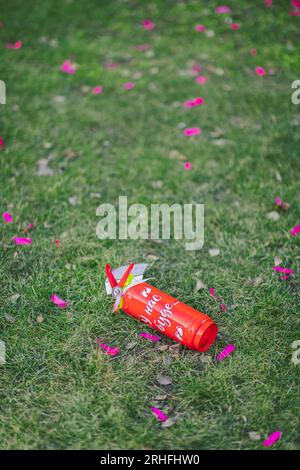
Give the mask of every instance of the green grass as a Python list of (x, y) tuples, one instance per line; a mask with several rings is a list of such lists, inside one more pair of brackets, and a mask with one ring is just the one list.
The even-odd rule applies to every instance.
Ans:
[[(7, 85), (7, 105), (0, 106), (2, 135), (7, 146), (1, 153), (1, 211), (10, 210), (15, 224), (1, 224), (1, 287), (0, 339), (6, 343), (7, 364), (0, 366), (0, 448), (18, 449), (262, 449), (262, 441), (275, 429), (284, 432), (274, 449), (299, 449), (299, 366), (292, 364), (292, 342), (299, 339), (299, 237), (290, 237), (289, 229), (299, 222), (299, 138), (300, 108), (291, 103), (291, 81), (300, 78), (298, 32), (300, 19), (288, 16), (288, 1), (276, 1), (272, 10), (264, 7), (263, 1), (228, 1), (233, 11), (231, 18), (242, 25), (239, 31), (232, 31), (224, 21), (226, 15), (215, 15), (216, 1), (50, 1), (1, 1), (1, 43), (23, 40), (22, 50), (0, 49), (1, 77)], [(162, 351), (136, 335), (146, 327), (124, 314), (111, 314), (112, 301), (103, 290), (105, 262), (116, 266), (133, 261), (147, 261), (149, 254), (159, 257), (149, 270), (153, 284), (214, 318), (221, 330), (217, 341), (205, 355), (186, 349)], [(205, 244), (201, 251), (186, 252), (182, 241), (102, 241), (96, 238), (96, 207), (103, 202), (117, 204), (119, 195), (127, 195), (129, 203), (205, 203)], [(156, 396), (167, 393), (167, 398), (157, 406), (171, 417), (180, 417), (173, 426), (164, 430), (149, 412)], [(29, 223), (36, 222), (32, 246), (15, 247), (10, 240)], [(297, 273), (291, 281), (282, 282), (271, 272), (275, 255)], [(275, 223), (267, 218), (277, 195), (293, 205)], [(216, 290), (230, 309), (224, 314), (210, 296), (208, 288), (194, 292), (197, 278)], [(121, 348), (121, 355), (112, 359), (97, 350), (96, 337)], [(53, 176), (36, 176), (37, 160), (52, 155)], [(201, 88), (188, 72), (196, 62), (201, 64), (208, 83)], [(74, 76), (62, 74), (58, 68), (69, 57), (81, 66)], [(236, 351), (220, 364), (214, 361), (216, 354), (229, 342), (235, 343)], [(203, 128), (201, 137), (183, 138), (179, 123)], [(56, 309), (49, 300), (53, 292), (72, 302), (67, 310)], [(186, 111), (181, 102), (197, 96), (204, 96), (206, 105)], [(193, 164), (192, 171), (183, 170), (183, 162), (169, 157), (172, 150), (177, 150)], [(156, 380), (157, 373), (167, 374), (173, 381), (166, 391)], [(202, 23), (215, 32), (214, 38), (193, 30), (196, 23)], [(210, 134), (221, 127), (226, 141), (219, 147)], [(150, 32), (139, 27), (144, 18), (154, 19), (157, 28)], [(276, 73), (258, 78), (253, 71), (258, 64)], [(151, 43), (154, 53), (139, 52), (134, 48), (141, 43)], [(103, 95), (94, 96), (82, 87), (104, 86)], [(121, 84), (131, 79), (137, 86), (126, 93)], [(108, 71), (103, 64), (117, 61), (121, 67)], [(218, 247), (221, 255), (211, 258), (207, 250)], [(250, 430), (262, 435), (259, 441), (249, 439)], [(213, 73), (210, 66), (224, 69), (223, 76)], [(162, 180), (162, 189), (153, 189), (153, 181)], [(77, 206), (69, 205), (68, 197), (77, 196)], [(253, 279), (262, 277), (260, 287), (254, 287)], [(137, 346), (127, 351), (126, 345), (134, 340)], [(57, 103), (56, 96), (65, 96), (64, 103)], [(160, 344), (174, 344), (164, 336)], [(89, 195), (96, 192), (102, 193), (99, 200)], [(62, 240), (59, 250), (55, 246), (54, 239)], [(10, 298), (17, 293), (21, 297), (14, 303)], [(44, 323), (37, 323), (36, 316), (43, 315)], [(57, 48), (48, 44), (51, 39), (57, 40)], [(67, 157), (71, 150), (79, 155), (75, 158)], [(248, 52), (256, 46), (256, 58)]]

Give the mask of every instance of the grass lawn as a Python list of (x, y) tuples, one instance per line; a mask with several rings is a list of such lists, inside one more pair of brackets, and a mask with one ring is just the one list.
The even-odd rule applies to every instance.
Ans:
[[(216, 1), (53, 0), (42, 1), (1, 0), (1, 79), (6, 83), (7, 105), (0, 105), (1, 131), (5, 146), (0, 152), (1, 174), (1, 214), (8, 210), (15, 220), (8, 225), (1, 220), (0, 280), (1, 284), (0, 340), (6, 344), (6, 363), (0, 366), (0, 448), (19, 449), (264, 449), (262, 443), (272, 431), (281, 430), (282, 436), (271, 449), (299, 449), (299, 366), (292, 363), (292, 342), (299, 339), (299, 287), (300, 235), (292, 237), (289, 229), (300, 223), (299, 154), (300, 105), (291, 104), (292, 82), (300, 77), (299, 16), (289, 16), (290, 2), (275, 0), (269, 9), (262, 0), (227, 0), (232, 13), (215, 14)], [(104, 292), (105, 263), (115, 267), (131, 262), (149, 262), (150, 283), (214, 318), (219, 327), (218, 339), (206, 354), (171, 345), (177, 344), (163, 336), (159, 343), (150, 343), (137, 335), (146, 327), (125, 314), (111, 314), (113, 300)], [(128, 203), (205, 203), (205, 244), (200, 251), (185, 251), (184, 241), (118, 240), (98, 240), (96, 208), (103, 203), (117, 204), (119, 196), (128, 195)], [(122, 352), (113, 359), (100, 350), (95, 340), (99, 337)], [(171, 418), (165, 428), (152, 414), (149, 407), (156, 406)], [(68, 309), (60, 310), (49, 301), (53, 292), (70, 302)], [(275, 264), (293, 269), (295, 274), (285, 281), (272, 269)], [(237, 349), (221, 363), (214, 358), (230, 342)], [(61, 73), (60, 66), (67, 58), (79, 66), (74, 74)], [(205, 105), (186, 110), (183, 102), (198, 96), (205, 98)], [(12, 236), (29, 236), (33, 239), (31, 246), (14, 246)], [(190, 137), (183, 136), (183, 127), (202, 127), (201, 135)], [(193, 67), (199, 63), (203, 69), (197, 74), (208, 78), (204, 86), (197, 83)], [(227, 307), (225, 312), (210, 294), (211, 286)], [(287, 211), (275, 205), (276, 196), (292, 205)], [(151, 30), (143, 29), (142, 22), (149, 17), (157, 26)], [(158, 374), (169, 376), (169, 386), (158, 383)], [(5, 48), (5, 44), (22, 40), (20, 49)], [(265, 76), (256, 75), (256, 66), (265, 68)], [(92, 88), (101, 85), (104, 92), (94, 95)], [(205, 24), (205, 32), (194, 31), (197, 24)], [(23, 229), (32, 222), (36, 225), (25, 235)], [(122, 88), (128, 81), (136, 85), (128, 91)], [(211, 256), (208, 250), (218, 248), (219, 256)], [(185, 160), (192, 164), (190, 171), (184, 168)], [(230, 20), (241, 27), (233, 31)], [(197, 290), (200, 280), (206, 287)], [(280, 217), (274, 220), (274, 210)]]

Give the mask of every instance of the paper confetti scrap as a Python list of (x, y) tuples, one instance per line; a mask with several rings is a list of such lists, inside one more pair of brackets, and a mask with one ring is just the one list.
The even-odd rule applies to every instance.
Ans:
[(110, 346), (106, 344), (101, 342), (101, 339), (97, 338), (97, 340), (96, 340), (100, 348), (102, 348), (108, 355), (115, 356), (119, 354), (120, 353), (120, 349), (119, 348), (115, 348), (111, 347)]
[(259, 66), (258, 65), (255, 69), (256, 74), (259, 76), (264, 76), (266, 73), (265, 69), (263, 67)]
[(151, 407), (151, 409), (152, 413), (156, 416), (158, 420), (163, 422), (167, 420), (168, 418), (162, 411), (155, 407)]
[(51, 297), (51, 300), (57, 307), (62, 308), (66, 308), (69, 304), (69, 302), (65, 301), (55, 294), (54, 293)]
[(227, 356), (228, 356), (236, 349), (234, 345), (233, 344), (229, 344), (217, 355), (216, 359), (220, 361), (224, 360)]
[(139, 336), (144, 337), (142, 338), (148, 339), (153, 342), (156, 342), (161, 340), (161, 337), (147, 333), (148, 332), (143, 332), (139, 333)]
[(101, 86), (95, 86), (92, 90), (92, 94), (97, 95), (102, 93), (103, 89), (103, 87)]
[(275, 442), (281, 438), (282, 434), (282, 432), (280, 431), (276, 431), (269, 435), (268, 438), (263, 442), (263, 446), (272, 446)]
[(13, 222), (13, 219), (10, 213), (8, 212), (4, 212), (2, 215), (6, 223), (8, 223), (8, 224)]
[(203, 32), (207, 29), (206, 28), (203, 24), (197, 24), (197, 26), (196, 24), (194, 28), (195, 30), (195, 31), (199, 32)]
[(0, 150), (4, 149), (5, 145), (4, 143), (4, 139), (0, 136)]
[(185, 170), (191, 170), (192, 166), (193, 165), (189, 162), (185, 162), (184, 165)]
[(61, 72), (69, 74), (74, 74), (76, 71), (75, 65), (69, 60), (65, 60), (61, 66), (60, 69)]
[(195, 79), (196, 83), (198, 83), (200, 85), (204, 85), (207, 81), (207, 77), (205, 76), (197, 76)]
[(135, 86), (136, 85), (132, 82), (126, 82), (128, 83), (124, 83), (123, 86), (124, 89), (127, 90), (133, 89)]
[(32, 239), (30, 238), (17, 237), (13, 237), (13, 239), (12, 239), (15, 243), (17, 245), (30, 245), (32, 243)]
[(17, 41), (14, 43), (8, 43), (4, 46), (8, 49), (12, 49), (16, 50), (21, 49), (23, 44), (22, 41)]
[(215, 8), (215, 12), (221, 14), (228, 13), (232, 10), (227, 6), (219, 6)]
[(143, 28), (147, 30), (153, 30), (155, 28), (155, 24), (152, 20), (148, 19), (145, 19), (143, 22)]

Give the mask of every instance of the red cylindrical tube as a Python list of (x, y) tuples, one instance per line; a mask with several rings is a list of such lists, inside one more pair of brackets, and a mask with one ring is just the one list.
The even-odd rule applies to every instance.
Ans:
[(206, 351), (212, 344), (217, 336), (218, 328), (216, 324), (206, 315), (185, 304), (145, 282), (142, 282), (127, 289), (123, 298), (122, 309), (130, 315), (142, 321), (149, 326), (192, 349), (202, 352)]

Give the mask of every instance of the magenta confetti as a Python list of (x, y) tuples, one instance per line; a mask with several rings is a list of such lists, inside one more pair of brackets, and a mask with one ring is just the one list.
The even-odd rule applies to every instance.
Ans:
[(204, 32), (206, 29), (206, 27), (202, 24), (197, 24), (194, 29), (196, 30), (194, 31), (200, 32)]
[(101, 86), (95, 86), (92, 90), (92, 94), (97, 95), (102, 93), (103, 91), (103, 87)]
[(23, 44), (22, 41), (17, 41), (14, 43), (8, 43), (4, 46), (8, 49), (14, 49), (16, 50), (21, 49)]
[(128, 83), (124, 83), (123, 86), (124, 89), (127, 90), (133, 89), (135, 86), (136, 85), (132, 82), (126, 82)]
[(155, 407), (151, 407), (151, 409), (152, 413), (156, 416), (158, 420), (163, 421), (163, 422), (167, 420), (168, 418), (162, 411)]
[(143, 22), (143, 28), (147, 30), (153, 30), (155, 28), (155, 24), (152, 20), (148, 19), (145, 19)]
[(232, 23), (230, 26), (230, 27), (232, 30), (236, 30), (240, 29), (240, 24), (236, 23)]
[(207, 77), (205, 76), (197, 76), (195, 79), (196, 83), (198, 83), (200, 85), (204, 85), (207, 81)]
[(137, 44), (136, 49), (137, 51), (142, 52), (151, 48), (150, 44), (146, 43), (138, 45)]
[(201, 133), (201, 129), (197, 127), (193, 128), (188, 128), (184, 129), (183, 134), (186, 136), (191, 136), (200, 135)]
[(96, 340), (100, 348), (102, 348), (108, 355), (115, 356), (119, 354), (120, 353), (120, 349), (119, 348), (115, 348), (111, 347), (108, 345), (104, 343), (101, 343), (101, 339), (97, 338), (97, 340)]
[(264, 0), (264, 3), (266, 7), (272, 7), (272, 0)]
[(258, 65), (255, 69), (256, 74), (259, 76), (264, 76), (266, 73), (265, 69), (263, 67), (259, 66)]
[(113, 69), (118, 67), (118, 64), (116, 63), (109, 63), (104, 66), (108, 69)]
[(263, 442), (263, 446), (272, 446), (275, 442), (281, 438), (282, 434), (282, 432), (280, 431), (276, 431), (269, 435), (268, 438)]
[(217, 355), (216, 359), (220, 361), (224, 360), (227, 356), (228, 356), (236, 349), (234, 345), (233, 344), (229, 344)]
[(187, 162), (184, 163), (184, 167), (186, 171), (191, 170), (192, 166), (192, 164), (191, 163), (187, 161)]
[(215, 295), (215, 290), (212, 286), (209, 290), (211, 297), (213, 297), (214, 299)]
[(299, 232), (300, 234), (300, 225), (297, 225), (293, 227), (290, 231), (290, 232), (293, 237), (297, 235)]
[(189, 108), (195, 107), (204, 104), (204, 99), (201, 97), (196, 97), (196, 98), (189, 100), (185, 101), (184, 103), (184, 107)]
[(8, 223), (8, 224), (13, 222), (13, 219), (10, 213), (8, 212), (4, 212), (2, 215), (6, 223)]
[(280, 197), (276, 197), (275, 202), (275, 203), (277, 206), (281, 206), (282, 205), (282, 201)]
[(291, 5), (295, 7), (295, 8), (299, 8), (300, 10), (300, 1), (298, 0), (291, 0)]
[(51, 297), (51, 300), (57, 307), (62, 308), (66, 308), (69, 304), (69, 302), (65, 301), (55, 294), (54, 293)]
[(197, 73), (201, 73), (199, 72), (203, 69), (202, 68), (199, 64), (195, 64), (192, 69), (193, 72), (197, 74)]
[(286, 274), (294, 274), (294, 271), (293, 270), (289, 268), (285, 268), (280, 266), (275, 266), (272, 268), (276, 271)]
[(61, 72), (69, 74), (73, 74), (77, 71), (76, 70), (74, 66), (70, 60), (65, 60), (61, 66), (60, 69)]
[(30, 238), (17, 237), (13, 237), (13, 239), (12, 239), (15, 243), (17, 245), (30, 245), (32, 243), (32, 239)]
[(144, 337), (142, 338), (148, 339), (153, 342), (157, 342), (161, 340), (161, 337), (154, 335), (150, 334), (147, 332), (142, 332), (138, 334), (140, 335), (138, 336)]
[(223, 312), (227, 312), (228, 310), (227, 306), (223, 303), (221, 305), (221, 309)]
[(219, 6), (215, 8), (215, 12), (221, 14), (228, 13), (232, 10), (227, 6)]

